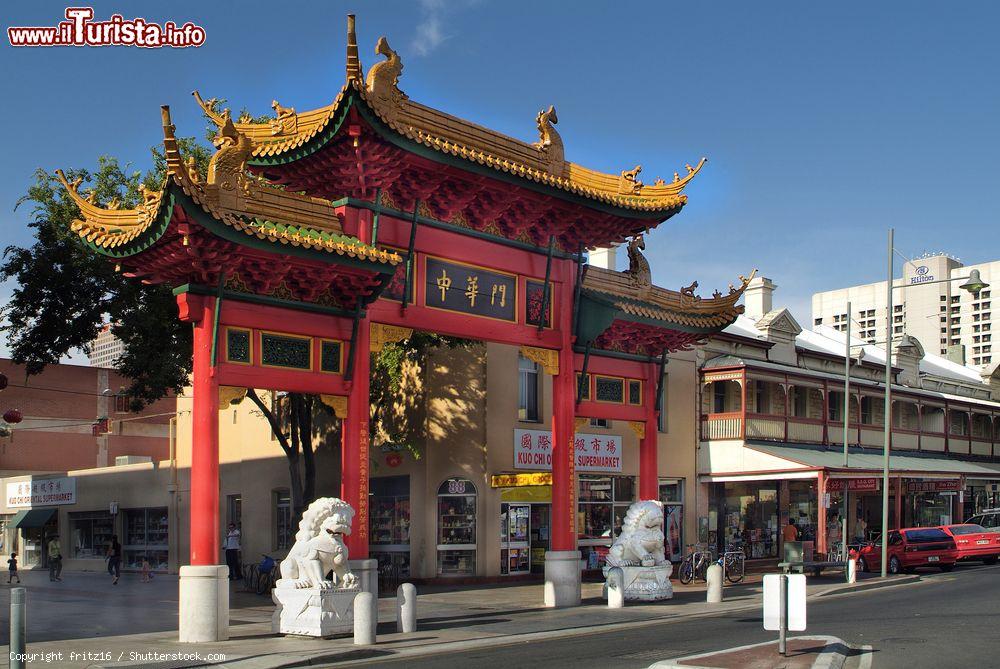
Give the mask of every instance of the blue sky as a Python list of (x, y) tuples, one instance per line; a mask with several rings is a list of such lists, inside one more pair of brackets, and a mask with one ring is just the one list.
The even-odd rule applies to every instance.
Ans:
[[(345, 13), (357, 12), (362, 62), (371, 65), (376, 38), (384, 33), (405, 62), (400, 85), (412, 99), (533, 142), (535, 113), (555, 103), (568, 159), (613, 173), (641, 163), (650, 182), (706, 155), (710, 162), (687, 190), (690, 200), (683, 212), (653, 233), (646, 244), (656, 283), (675, 289), (697, 278), (705, 295), (757, 267), (780, 286), (776, 300), (793, 308), (803, 324), (809, 322), (809, 296), (816, 291), (884, 278), (885, 230), (894, 225), (898, 249), (910, 255), (942, 249), (971, 262), (1000, 258), (1000, 232), (993, 195), (1000, 180), (999, 6), (995, 3), (889, 2), (586, 2), (563, 3), (424, 0), (413, 2), (118, 2), (92, 2), (99, 20), (117, 12), (154, 21), (196, 22), (208, 31), (205, 46), (191, 49), (84, 48), (12, 49), (4, 37), (0, 52), (0, 139), (0, 233), (4, 244), (28, 244), (27, 210), (12, 211), (36, 168), (94, 167), (98, 154), (112, 154), (144, 170), (150, 165), (148, 147), (160, 139), (159, 105), (170, 103), (179, 134), (201, 136), (204, 124), (189, 92), (196, 89), (257, 113), (269, 112), (272, 98), (301, 111), (327, 104), (343, 81)], [(57, 24), (66, 4), (36, 1), (5, 5), (4, 26)]]

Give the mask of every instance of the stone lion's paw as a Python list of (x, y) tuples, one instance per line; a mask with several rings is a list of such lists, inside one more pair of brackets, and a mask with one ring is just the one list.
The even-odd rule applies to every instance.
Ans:
[(347, 573), (344, 577), (342, 581), (342, 587), (347, 588), (354, 588), (357, 584), (357, 580), (356, 576), (352, 573)]

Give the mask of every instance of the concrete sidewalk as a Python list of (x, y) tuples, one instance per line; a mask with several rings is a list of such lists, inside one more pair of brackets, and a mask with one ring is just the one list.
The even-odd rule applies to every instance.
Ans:
[[(736, 610), (759, 609), (761, 600), (760, 574), (749, 577), (747, 583), (727, 587), (723, 604), (707, 605), (703, 583), (675, 587), (674, 600), (609, 610), (601, 598), (602, 583), (583, 584), (583, 606), (567, 609), (547, 609), (541, 606), (542, 585), (534, 584), (424, 588), (418, 596), (418, 632), (406, 636), (395, 632), (395, 598), (380, 599), (378, 646), (356, 647), (349, 636), (325, 640), (274, 636), (270, 630), (271, 602), (267, 597), (241, 592), (239, 584), (233, 587), (230, 640), (205, 644), (179, 644), (176, 639), (177, 578), (159, 576), (153, 585), (124, 580), (112, 589), (101, 575), (66, 573), (64, 583), (35, 582), (31, 573), (25, 579), (28, 590), (29, 612), (28, 653), (52, 653), (46, 666), (62, 666), (76, 669), (104, 667), (148, 667), (152, 669), (177, 669), (218, 664), (241, 669), (265, 669), (410, 656), (515, 643), (601, 631)], [(854, 586), (846, 586), (839, 575), (810, 579), (809, 595), (826, 595), (849, 588), (866, 588), (910, 582), (918, 577), (897, 577), (888, 582), (869, 578)], [(6, 584), (0, 594), (2, 601), (10, 597)], [(109, 618), (119, 622), (117, 626), (106, 624)]]

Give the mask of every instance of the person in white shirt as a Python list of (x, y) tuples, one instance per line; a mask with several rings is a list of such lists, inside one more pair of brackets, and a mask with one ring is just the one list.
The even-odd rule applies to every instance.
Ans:
[(239, 556), (241, 533), (234, 523), (229, 523), (227, 535), (224, 542), (224, 546), (226, 555), (226, 562), (229, 568), (229, 580), (237, 580), (242, 579)]

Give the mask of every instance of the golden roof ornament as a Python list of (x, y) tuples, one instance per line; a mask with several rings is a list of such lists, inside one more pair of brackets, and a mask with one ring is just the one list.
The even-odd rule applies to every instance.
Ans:
[(399, 77), (404, 66), (398, 54), (390, 47), (386, 37), (382, 36), (378, 40), (375, 51), (376, 55), (383, 55), (387, 60), (378, 62), (371, 67), (367, 75), (366, 88), (369, 95), (376, 102), (398, 105), (408, 97), (398, 89)]
[(644, 185), (638, 178), (638, 174), (642, 172), (642, 166), (638, 165), (631, 170), (623, 170), (620, 176), (618, 193), (623, 194), (638, 195), (641, 191)]
[(645, 250), (644, 236), (641, 233), (632, 238), (627, 247), (627, 253), (629, 261), (629, 267), (626, 271), (630, 278), (632, 284), (639, 292), (641, 296), (648, 292), (652, 286), (651, 273), (650, 267), (641, 250)]
[(277, 116), (270, 123), (272, 135), (276, 136), (281, 135), (294, 135), (297, 131), (297, 115), (294, 108), (286, 107), (281, 106), (277, 100), (272, 100), (272, 108)]
[(547, 110), (541, 110), (536, 117), (536, 122), (539, 133), (539, 141), (533, 145), (543, 153), (548, 163), (548, 171), (552, 174), (561, 174), (564, 158), (564, 146), (560, 135), (554, 126), (559, 120), (553, 104)]

